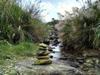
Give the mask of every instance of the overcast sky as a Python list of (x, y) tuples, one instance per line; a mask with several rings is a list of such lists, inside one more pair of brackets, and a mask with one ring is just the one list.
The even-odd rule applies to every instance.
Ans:
[[(52, 20), (52, 18), (59, 19), (58, 15), (56, 14), (59, 13), (60, 13), (64, 15), (65, 13), (65, 11), (67, 11), (71, 12), (73, 6), (74, 7), (79, 7), (79, 9), (82, 5), (82, 2), (76, 2), (76, 0), (40, 0), (42, 1), (41, 4), (41, 8), (43, 9), (47, 9), (41, 13), (43, 21), (47, 22)], [(29, 0), (26, 0), (27, 2), (26, 3), (30, 2), (29, 1)], [(34, 2), (34, 0), (30, 0), (31, 2)], [(23, 0), (24, 2), (25, 3), (25, 0), (24, 0)], [(91, 0), (94, 1), (96, 0)], [(81, 1), (83, 1), (81, 0), (79, 0)], [(83, 0), (84, 1), (86, 0)]]
[(65, 10), (71, 12), (71, 8), (74, 7), (79, 7), (82, 5), (79, 3), (75, 1), (77, 0), (42, 0), (42, 3), (40, 3), (44, 6), (42, 8), (47, 10), (45, 11), (41, 14), (45, 16), (43, 18), (46, 22), (51, 21), (52, 18), (58, 19), (59, 18), (57, 14), (58, 13), (60, 13), (64, 15), (65, 14)]

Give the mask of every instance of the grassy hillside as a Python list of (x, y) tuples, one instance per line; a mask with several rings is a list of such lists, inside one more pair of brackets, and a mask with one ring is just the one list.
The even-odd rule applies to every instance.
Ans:
[[(34, 7), (32, 6), (28, 8), (24, 9), (22, 9), (21, 5), (20, 7), (21, 3), (16, 0), (0, 0), (0, 64), (5, 64), (8, 60), (12, 60), (12, 61), (16, 59), (16, 60), (20, 58), (29, 57), (33, 57), (36, 52), (38, 49), (38, 43), (42, 41), (46, 38), (48, 34), (48, 30), (51, 28), (40, 20), (40, 19), (41, 18), (36, 16), (40, 16), (40, 12), (41, 12), (39, 5), (40, 4), (39, 0), (36, 1), (39, 1), (35, 3), (37, 3), (37, 6)], [(18, 4), (20, 3), (20, 5)], [(34, 17), (33, 15), (34, 13)]]
[[(32, 41), (40, 42), (43, 38), (44, 40), (44, 36), (45, 38), (47, 33), (49, 33), (45, 30), (48, 30), (48, 26), (41, 21), (39, 17), (38, 18), (35, 16), (39, 16), (41, 11), (39, 7), (40, 2), (39, 4), (39, 2), (35, 2), (38, 3), (37, 7), (35, 7), (31, 6), (30, 9), (22, 9), (18, 3), (18, 1), (16, 4), (16, 0), (1, 0), (0, 3), (0, 36), (1, 34), (0, 38), (1, 40), (5, 39), (10, 42), (13, 43), (19, 43), (19, 42), (24, 40), (29, 39)], [(34, 17), (33, 15), (34, 13)], [(15, 42), (14, 40), (15, 38)], [(39, 32), (41, 33), (38, 33)]]

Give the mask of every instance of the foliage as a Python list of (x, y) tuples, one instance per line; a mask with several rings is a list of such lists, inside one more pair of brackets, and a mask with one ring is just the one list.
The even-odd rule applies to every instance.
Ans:
[(38, 20), (34, 20), (33, 22), (34, 28), (34, 35), (37, 36), (37, 40), (38, 38), (41, 42), (42, 41), (48, 37), (49, 31), (51, 27), (49, 25), (45, 24), (40, 21), (40, 23)]
[(98, 0), (94, 2), (91, 2), (91, 0), (87, 0), (85, 5), (82, 8), (78, 9), (80, 8), (74, 8), (73, 13), (66, 12), (67, 16), (68, 15), (65, 20), (65, 25), (63, 31), (64, 32), (63, 39), (63, 44), (65, 45), (65, 49), (77, 50), (85, 48), (93, 49), (94, 48), (99, 48), (100, 46), (100, 35), (99, 37), (100, 33), (100, 4), (99, 6), (100, 2), (99, 0)]
[[(31, 6), (27, 8), (26, 9), (26, 10), (21, 7), (21, 3), (18, 3), (18, 0), (1, 0), (0, 3), (0, 38), (1, 40), (4, 39), (8, 40), (9, 42), (13, 42), (13, 39), (15, 35), (18, 37), (16, 41), (19, 41), (23, 40), (21, 41), (25, 40), (26, 37), (27, 39), (26, 35), (27, 37), (28, 35), (28, 39), (32, 39), (33, 42), (36, 39), (38, 40), (35, 41), (39, 41), (41, 40), (36, 38), (39, 38), (42, 38), (42, 40), (44, 35), (45, 37), (45, 34), (43, 34), (45, 29), (44, 30), (44, 25), (46, 28), (46, 25), (39, 20), (39, 16), (41, 11), (39, 7), (40, 1), (37, 1), (36, 4), (34, 4)], [(40, 32), (40, 30), (36, 29), (36, 25), (37, 26), (39, 25), (41, 27), (41, 33), (36, 33), (39, 32)], [(37, 7), (36, 5), (37, 3)]]
[(53, 17), (52, 21), (47, 23), (49, 25), (54, 25), (58, 23), (59, 21), (60, 20), (55, 20)]
[(0, 41), (0, 64), (4, 64), (2, 63), (6, 62), (7, 58), (9, 60), (14, 60), (16, 57), (16, 59), (22, 57), (33, 57), (38, 49), (38, 44), (34, 44), (30, 42), (23, 42), (17, 45), (13, 45), (8, 42), (5, 40), (4, 41)]

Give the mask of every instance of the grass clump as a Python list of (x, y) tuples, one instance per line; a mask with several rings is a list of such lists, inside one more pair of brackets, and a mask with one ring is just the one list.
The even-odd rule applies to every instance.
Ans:
[(19, 59), (21, 56), (21, 58), (28, 57), (34, 57), (35, 54), (38, 49), (38, 44), (36, 44), (29, 42), (21, 42), (20, 44), (14, 45), (11, 44), (6, 41), (2, 41), (2, 43), (0, 40), (0, 64), (3, 64), (7, 61), (5, 60), (10, 60)]

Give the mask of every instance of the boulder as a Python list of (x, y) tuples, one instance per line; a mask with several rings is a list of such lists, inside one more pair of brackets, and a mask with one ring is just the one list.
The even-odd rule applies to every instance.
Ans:
[(56, 63), (52, 62), (52, 64), (48, 65), (34, 65), (34, 60), (27, 60), (29, 61), (25, 60), (27, 61), (23, 61), (16, 63), (15, 67), (16, 71), (20, 74), (18, 75), (83, 75), (82, 72), (75, 68), (68, 65), (67, 65), (60, 63)]

